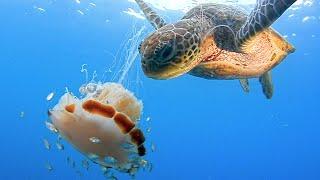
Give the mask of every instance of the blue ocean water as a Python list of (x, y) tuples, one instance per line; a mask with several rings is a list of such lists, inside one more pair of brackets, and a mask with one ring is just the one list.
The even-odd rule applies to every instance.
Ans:
[[(237, 81), (210, 81), (186, 75), (172, 80), (158, 81), (146, 78), (141, 71), (139, 58), (132, 68), (125, 85), (137, 95), (144, 103), (144, 118), (151, 117), (151, 133), (147, 135), (147, 143), (155, 145), (155, 153), (148, 147), (147, 159), (153, 164), (152, 172), (142, 171), (136, 175), (136, 179), (200, 179), (287, 180), (320, 180), (320, 133), (319, 129), (320, 123), (319, 99), (320, 91), (319, 77), (320, 6), (318, 1), (314, 1), (312, 6), (304, 6), (298, 10), (289, 10), (272, 26), (281, 34), (288, 35), (288, 40), (297, 48), (296, 52), (290, 55), (278, 66), (273, 71), (275, 93), (272, 100), (266, 100), (256, 79), (250, 81), (251, 91), (248, 95), (243, 93)], [(81, 66), (86, 63), (90, 77), (96, 69), (99, 81), (104, 71), (113, 65), (113, 56), (130, 37), (133, 28), (147, 27), (146, 33), (152, 31), (152, 27), (145, 21), (137, 19), (121, 12), (129, 7), (138, 10), (137, 6), (125, 0), (109, 0), (83, 1), (79, 4), (74, 1), (2, 0), (0, 4), (0, 34), (1, 46), (0, 51), (1, 109), (0, 118), (2, 126), (0, 139), (1, 144), (0, 153), (1, 160), (0, 179), (105, 179), (99, 167), (91, 163), (88, 172), (81, 165), (82, 155), (65, 142), (65, 151), (58, 151), (53, 142), (56, 137), (45, 128), (44, 121), (48, 119), (47, 110), (55, 105), (66, 88), (75, 93), (85, 81), (84, 74), (80, 72)], [(170, 17), (172, 22), (182, 16), (183, 12), (158, 10), (159, 13)], [(72, 157), (76, 162), (76, 167), (72, 168), (66, 161), (66, 157)], [(43, 144), (44, 138), (52, 142), (50, 151), (46, 149)], [(51, 102), (45, 101), (49, 92), (55, 92), (55, 97)], [(49, 172), (45, 166), (46, 162), (50, 162), (54, 169)], [(129, 175), (117, 174), (120, 179), (130, 179)], [(113, 72), (106, 78), (111, 80)], [(308, 15), (309, 20), (301, 22)], [(294, 13), (293, 17), (287, 17)]]

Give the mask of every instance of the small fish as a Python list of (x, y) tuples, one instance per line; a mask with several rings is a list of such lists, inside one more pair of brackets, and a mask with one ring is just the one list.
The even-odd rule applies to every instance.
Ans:
[(69, 157), (67, 157), (67, 163), (70, 164), (71, 160), (71, 158)]
[(136, 147), (134, 146), (136, 145), (131, 144), (133, 143), (126, 142), (124, 143), (120, 146), (126, 150), (131, 150)]
[(51, 146), (47, 139), (43, 139), (43, 141), (44, 145), (47, 150), (50, 150)]
[(155, 144), (152, 143), (151, 146), (152, 153), (153, 151), (154, 153), (156, 149)]
[(53, 170), (53, 166), (48, 162), (46, 162), (45, 167), (48, 171), (52, 171)]
[(105, 162), (108, 164), (112, 164), (110, 165), (117, 163), (117, 160), (114, 158), (109, 156), (105, 158)]
[(147, 117), (146, 119), (146, 123), (147, 122), (151, 121), (151, 117)]
[(84, 167), (87, 171), (89, 168), (89, 162), (88, 161), (84, 159), (83, 161), (82, 159), (82, 163), (83, 169)]
[(146, 131), (148, 132), (146, 133), (149, 133), (151, 132), (151, 127), (150, 127), (149, 128), (148, 127)]
[(81, 10), (77, 10), (78, 13), (82, 15), (84, 15), (84, 14)]
[(22, 111), (21, 113), (20, 111), (20, 118), (24, 118), (25, 114), (26, 113)]
[(64, 145), (60, 143), (56, 143), (56, 145), (57, 149), (61, 151), (64, 150)]
[(100, 157), (98, 155), (90, 153), (89, 156), (88, 154), (89, 159), (94, 160), (96, 160)]
[(153, 170), (153, 164), (149, 162), (148, 163), (146, 167), (146, 170), (150, 172)]
[(50, 130), (51, 132), (58, 133), (58, 131), (53, 124), (47, 121), (45, 121), (46, 128)]

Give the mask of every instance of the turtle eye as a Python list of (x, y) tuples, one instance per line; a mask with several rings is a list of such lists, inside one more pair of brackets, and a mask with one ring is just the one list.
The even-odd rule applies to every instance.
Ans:
[(174, 55), (174, 47), (172, 42), (170, 41), (166, 43), (165, 43), (159, 51), (158, 49), (158, 54), (160, 58), (164, 61), (170, 60)]
[(170, 58), (171, 53), (172, 55), (173, 49), (171, 46), (165, 46), (163, 50), (162, 51), (162, 55), (161, 53), (162, 58), (167, 59), (168, 59), (169, 56)]

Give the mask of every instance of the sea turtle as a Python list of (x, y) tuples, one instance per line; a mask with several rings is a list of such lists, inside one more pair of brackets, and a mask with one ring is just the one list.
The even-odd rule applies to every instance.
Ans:
[(189, 11), (182, 19), (177, 22), (169, 25), (142, 0), (135, 0), (144, 13), (147, 18), (157, 30), (150, 35), (143, 41), (139, 47), (139, 51), (142, 58), (142, 67), (146, 76), (156, 79), (168, 79), (176, 77), (186, 73), (199, 77), (207, 79), (239, 79), (244, 91), (249, 92), (248, 78), (259, 78), (264, 93), (269, 100), (273, 94), (273, 86), (271, 76), (271, 69), (277, 65), (290, 53), (294, 52), (295, 48), (270, 26), (275, 21), (297, 0), (258, 0), (250, 15), (239, 8), (231, 5), (210, 3), (198, 5)]

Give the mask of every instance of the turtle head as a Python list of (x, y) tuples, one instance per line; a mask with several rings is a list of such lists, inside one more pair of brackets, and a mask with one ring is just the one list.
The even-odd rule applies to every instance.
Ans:
[(154, 79), (168, 79), (176, 77), (186, 73), (199, 64), (199, 60), (198, 55), (200, 51), (200, 28), (197, 22), (189, 19), (190, 20), (182, 20), (174, 24), (169, 24), (162, 27), (147, 37), (141, 44), (139, 48), (140, 53), (142, 58), (142, 67), (145, 74), (147, 76)]

